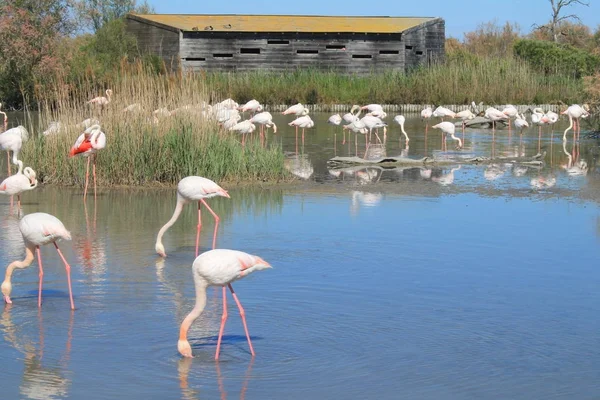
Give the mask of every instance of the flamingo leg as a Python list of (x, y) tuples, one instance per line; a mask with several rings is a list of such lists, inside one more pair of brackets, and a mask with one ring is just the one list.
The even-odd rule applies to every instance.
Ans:
[(86, 199), (87, 193), (88, 184), (89, 176), (89, 172), (90, 162), (91, 160), (89, 156), (88, 158), (86, 172), (85, 184), (84, 191), (84, 200)]
[(201, 203), (202, 202), (198, 201), (198, 219), (197, 230), (196, 241), (195, 252), (195, 256), (198, 257), (199, 253), (199, 243), (201, 228)]
[(44, 272), (43, 271), (42, 261), (41, 254), (39, 246), (36, 246), (36, 251), (38, 259), (39, 273), (39, 277), (38, 298), (38, 307), (41, 307), (42, 299), (42, 288)]
[(72, 310), (76, 309), (75, 308), (73, 298), (71, 280), (71, 268), (56, 243), (54, 243), (56, 249), (60, 257), (65, 265), (65, 269), (67, 274), (68, 287), (69, 291), (69, 295), (71, 307)]
[(215, 225), (213, 237), (213, 249), (217, 248), (216, 247), (216, 238), (219, 224), (220, 218), (210, 207), (206, 202), (204, 199), (199, 200), (201, 201), (213, 216), (215, 219)]
[(94, 197), (96, 200), (96, 190), (97, 186), (96, 179), (96, 156), (94, 153), (93, 157), (94, 157), (92, 169), (93, 174), (94, 186)]
[(11, 176), (11, 166), (10, 155), (10, 151), (7, 151), (7, 162), (8, 172), (8, 176)]
[(345, 130), (343, 130), (343, 140), (342, 144), (345, 144), (346, 142)]
[(255, 356), (255, 354), (251, 341), (247, 325), (245, 316), (245, 312), (234, 290), (233, 289), (231, 284), (227, 284), (237, 305), (239, 309), (243, 324), (245, 332), (248, 342), (249, 346), (252, 356)]
[(216, 351), (215, 358), (215, 360), (218, 360), (220, 351), (222, 337), (225, 325), (228, 315), (227, 311), (226, 290), (225, 286), (222, 287), (223, 305), (223, 310), (219, 332)]
[(302, 145), (304, 146), (305, 130), (305, 128), (302, 128)]

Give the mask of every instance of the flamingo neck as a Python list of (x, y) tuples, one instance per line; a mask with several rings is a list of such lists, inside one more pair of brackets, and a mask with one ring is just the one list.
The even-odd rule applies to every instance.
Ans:
[(12, 274), (15, 268), (25, 268), (31, 265), (34, 259), (34, 254), (35, 246), (28, 243), (26, 246), (26, 255), (24, 261), (15, 261), (10, 264), (6, 269), (5, 278), (1, 286), (1, 291), (4, 296), (10, 296), (12, 288), (11, 281)]
[(161, 253), (162, 248), (164, 253), (164, 247), (162, 243), (162, 238), (164, 234), (177, 220), (186, 202), (178, 193), (177, 199), (177, 203), (173, 214), (170, 220), (160, 229), (158, 233), (156, 242), (155, 247), (158, 253)]
[(16, 157), (14, 157), (14, 151), (13, 153), (13, 162), (14, 164), (18, 164), (18, 169), (17, 174), (22, 174), (23, 172), (23, 162), (20, 160), (16, 159)]
[(573, 118), (570, 113), (568, 114), (569, 118), (569, 125), (564, 132), (563, 138), (563, 142), (567, 141), (566, 136), (569, 130), (573, 128)]
[(451, 138), (457, 141), (458, 141), (460, 149), (461, 147), (462, 149), (462, 143), (461, 139), (455, 136), (454, 132), (451, 133)]
[(404, 135), (407, 141), (409, 140), (409, 138), (406, 132), (405, 133), (404, 123), (403, 123), (399, 126), (401, 127), (401, 131)]
[(193, 270), (196, 293), (196, 301), (194, 307), (188, 315), (186, 316), (181, 325), (180, 330), (179, 341), (187, 341), (187, 333), (191, 325), (200, 315), (203, 311), (205, 307), (206, 303), (206, 291), (208, 284), (201, 276), (197, 275), (195, 270)]

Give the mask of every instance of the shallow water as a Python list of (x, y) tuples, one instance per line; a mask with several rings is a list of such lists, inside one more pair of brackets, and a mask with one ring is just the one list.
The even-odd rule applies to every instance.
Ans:
[[(72, 232), (73, 241), (59, 244), (71, 264), (76, 311), (70, 312), (64, 268), (52, 247), (44, 248), (44, 304), (37, 310), (37, 265), (14, 273), (13, 306), (4, 306), (0, 319), (0, 377), (4, 399), (87, 398), (243, 398), (247, 399), (364, 398), (503, 398), (593, 398), (600, 392), (600, 321), (600, 273), (597, 267), (600, 239), (599, 177), (596, 165), (597, 142), (582, 141), (579, 152), (589, 167), (579, 175), (560, 166), (569, 160), (563, 152), (562, 138), (539, 144), (553, 154), (544, 169), (520, 169), (513, 166), (463, 166), (452, 173), (452, 168), (348, 171), (329, 173), (325, 161), (334, 155), (333, 129), (323, 123), (328, 115), (318, 115), (316, 129), (306, 132), (304, 155), (295, 160), (314, 169), (309, 178), (323, 184), (298, 183), (288, 188), (230, 188), (231, 199), (212, 198), (209, 203), (221, 217), (217, 247), (238, 249), (260, 255), (274, 266), (233, 284), (245, 309), (256, 355), (252, 361), (236, 306), (229, 297), (229, 313), (220, 363), (213, 360), (221, 312), (220, 290), (209, 288), (207, 309), (189, 331), (195, 359), (181, 359), (176, 349), (179, 324), (193, 306), (194, 292), (190, 268), (194, 255), (196, 216), (194, 206), (187, 206), (179, 220), (164, 237), (168, 258), (162, 262), (154, 253), (155, 233), (170, 217), (175, 204), (175, 190), (100, 190), (98, 197), (83, 203), (82, 190), (44, 186), (23, 195), (25, 213), (44, 211), (58, 216)], [(7, 197), (0, 198), (1, 265), (5, 265), (23, 255), (16, 214)], [(425, 152), (422, 124), (413, 118), (407, 124), (410, 140), (410, 156), (419, 157), (440, 150), (439, 132), (429, 131), (432, 139)], [(487, 130), (468, 130), (466, 154), (489, 154), (492, 144)], [(285, 151), (295, 153), (295, 131), (281, 123), (291, 118), (276, 116)], [(201, 241), (203, 252), (211, 244), (213, 223), (206, 212)], [(537, 131), (525, 132), (526, 155), (537, 152)], [(398, 129), (388, 133), (388, 156), (399, 153)], [(509, 151), (507, 134), (503, 131), (496, 136), (494, 151)], [(541, 177), (555, 184), (544, 187), (534, 181)], [(337, 134), (336, 154), (344, 155)]]

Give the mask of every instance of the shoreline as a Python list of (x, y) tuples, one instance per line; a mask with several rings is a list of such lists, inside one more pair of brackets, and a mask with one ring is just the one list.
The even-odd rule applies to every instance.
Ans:
[[(385, 112), (400, 112), (410, 114), (420, 114), (421, 110), (430, 104), (380, 104)], [(312, 112), (349, 112), (353, 105), (351, 104), (305, 104), (304, 106)], [(525, 112), (529, 109), (541, 108), (545, 111), (559, 112), (561, 107), (565, 107), (567, 105), (551, 104), (514, 104), (521, 114)], [(293, 105), (269, 104), (265, 104), (263, 107), (265, 111), (282, 112)], [(445, 107), (451, 110), (458, 112), (470, 107), (470, 104), (439, 104), (439, 106)], [(480, 111), (484, 111), (488, 107), (502, 108), (505, 105), (491, 104), (483, 104)], [(432, 106), (433, 110), (436, 108)]]

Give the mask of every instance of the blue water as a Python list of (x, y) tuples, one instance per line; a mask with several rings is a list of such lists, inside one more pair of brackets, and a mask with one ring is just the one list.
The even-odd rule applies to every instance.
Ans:
[[(70, 312), (64, 268), (52, 247), (42, 249), (45, 273), (42, 309), (37, 308), (37, 264), (14, 273), (12, 306), (4, 305), (0, 315), (0, 378), (3, 399), (121, 398), (170, 399), (230, 398), (457, 399), (595, 399), (600, 391), (600, 269), (600, 219), (598, 171), (591, 159), (586, 175), (572, 176), (559, 166), (517, 172), (513, 166), (501, 165), (502, 175), (494, 180), (485, 179), (486, 166), (461, 166), (450, 183), (433, 180), (451, 172), (451, 167), (434, 168), (429, 178), (419, 170), (389, 171), (378, 182), (349, 173), (347, 180), (329, 174), (320, 152), (309, 153), (315, 163), (313, 179), (325, 184), (299, 182), (285, 187), (230, 189), (231, 199), (214, 198), (208, 201), (221, 218), (217, 245), (260, 255), (275, 268), (257, 272), (233, 285), (245, 309), (256, 357), (251, 358), (236, 305), (229, 296), (229, 316), (219, 363), (213, 360), (221, 313), (220, 290), (209, 288), (207, 308), (188, 333), (195, 359), (181, 359), (176, 346), (180, 323), (193, 306), (195, 293), (191, 274), (197, 214), (193, 205), (187, 206), (176, 224), (164, 237), (168, 257), (163, 262), (154, 252), (155, 234), (170, 217), (175, 204), (175, 190), (100, 190), (98, 198), (83, 203), (81, 188), (65, 189), (45, 185), (23, 196), (24, 212), (44, 211), (58, 216), (72, 233), (73, 241), (59, 243), (71, 265), (76, 311)], [(6, 265), (24, 255), (16, 215), (7, 198), (0, 198), (0, 264)], [(211, 245), (213, 222), (205, 212), (201, 251)], [(538, 189), (530, 182), (540, 176), (557, 178), (553, 187)]]

